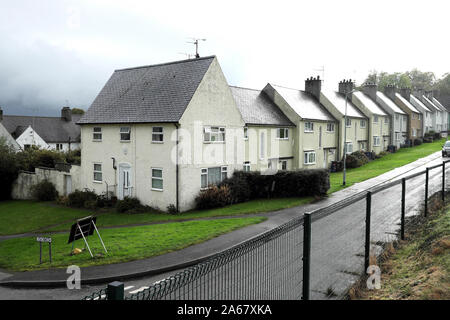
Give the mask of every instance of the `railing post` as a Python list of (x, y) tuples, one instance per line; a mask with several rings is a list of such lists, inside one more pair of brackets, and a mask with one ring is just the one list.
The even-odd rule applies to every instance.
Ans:
[(107, 285), (107, 300), (124, 300), (124, 283), (116, 281), (112, 282)]
[(425, 188), (425, 199), (424, 216), (426, 217), (428, 214), (428, 193), (429, 175), (429, 168), (426, 168)]
[(302, 291), (302, 300), (310, 300), (310, 275), (311, 253), (311, 215), (309, 212), (304, 214), (304, 219), (303, 242), (303, 277), (302, 286), (303, 284)]
[(405, 205), (406, 187), (406, 179), (404, 178), (402, 178), (402, 190), (401, 209), (401, 240), (404, 240), (405, 238)]
[(443, 160), (442, 167), (442, 200), (444, 204), (445, 202), (445, 163)]
[(369, 266), (370, 254), (370, 235), (371, 215), (371, 203), (372, 193), (368, 190), (366, 197), (366, 217), (365, 224), (366, 222), (365, 235), (365, 257), (364, 261), (365, 269), (364, 273), (368, 268)]

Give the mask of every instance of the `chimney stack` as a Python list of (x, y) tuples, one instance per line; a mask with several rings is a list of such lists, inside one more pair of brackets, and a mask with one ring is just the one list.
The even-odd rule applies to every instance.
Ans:
[(433, 91), (431, 90), (427, 91), (425, 91), (425, 96), (429, 99), (431, 100), (433, 97)]
[(321, 85), (321, 81), (319, 76), (318, 76), (315, 78), (312, 77), (305, 80), (305, 91), (310, 94), (311, 94), (317, 98), (319, 101), (320, 99)]
[(395, 100), (395, 97), (396, 89), (394, 85), (388, 85), (384, 88), (384, 92), (391, 100)]
[(376, 84), (372, 82), (366, 82), (362, 87), (362, 91), (374, 101), (378, 100), (377, 99), (377, 84)]
[(354, 88), (354, 83), (351, 79), (347, 80), (343, 80), (339, 82), (339, 87), (338, 89), (339, 93), (343, 94), (350, 93)]
[(409, 102), (410, 101), (411, 89), (406, 87), (405, 88), (401, 88), (400, 90), (400, 94)]
[(70, 108), (68, 107), (63, 107), (61, 111), (61, 118), (67, 122), (72, 121), (72, 112)]
[(415, 88), (414, 95), (415, 96), (421, 100), (423, 95), (424, 95), (424, 90), (420, 88), (416, 89)]

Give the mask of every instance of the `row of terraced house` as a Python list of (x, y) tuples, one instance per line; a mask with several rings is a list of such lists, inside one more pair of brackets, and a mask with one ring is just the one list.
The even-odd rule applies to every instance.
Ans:
[[(235, 170), (256, 171), (267, 173), (283, 170), (330, 168), (331, 163), (342, 159), (344, 152), (351, 153), (359, 150), (380, 153), (392, 145), (398, 148), (423, 137), (424, 133), (432, 131), (446, 133), (448, 129), (448, 111), (430, 92), (417, 91), (389, 86), (380, 92), (375, 84), (367, 83), (356, 90), (352, 81), (344, 80), (336, 85), (336, 90), (324, 89), (320, 77), (305, 79), (304, 90), (268, 83), (264, 88), (252, 89), (229, 85), (215, 56), (118, 70), (114, 72), (85, 114), (80, 118), (71, 116), (67, 108), (63, 108), (61, 119), (4, 117), (0, 111), (0, 121), (20, 145), (32, 143), (39, 133), (49, 145), (55, 144), (64, 150), (74, 144), (81, 147), (80, 185), (101, 194), (110, 193), (121, 199), (127, 196), (138, 197), (143, 203), (163, 209), (172, 204), (181, 212), (193, 208), (197, 194), (202, 190), (231, 176)], [(52, 136), (52, 127), (67, 133), (62, 139)], [(77, 132), (73, 128), (75, 121), (81, 129)]]

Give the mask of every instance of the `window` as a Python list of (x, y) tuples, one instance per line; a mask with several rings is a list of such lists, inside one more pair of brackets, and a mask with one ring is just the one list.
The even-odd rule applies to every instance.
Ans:
[(210, 185), (215, 185), (227, 178), (227, 168), (228, 167), (225, 166), (221, 167), (205, 168), (201, 169), (201, 188), (204, 189), (208, 187)]
[(102, 139), (102, 128), (100, 127), (94, 127), (93, 130), (93, 140), (96, 141), (101, 141)]
[(333, 123), (327, 123), (327, 132), (334, 132), (335, 128), (335, 124)]
[(351, 127), (351, 119), (347, 117), (346, 120), (346, 127)]
[(314, 130), (314, 123), (312, 122), (305, 122), (305, 128), (304, 132), (313, 132)]
[(265, 155), (265, 134), (266, 133), (262, 132), (260, 134), (260, 159), (264, 159)]
[(374, 136), (373, 139), (373, 143), (375, 147), (378, 146), (380, 146), (380, 137), (378, 136)]
[(396, 114), (395, 117), (397, 121), (399, 118), (399, 114)]
[(373, 121), (374, 123), (378, 123), (378, 116), (376, 115), (374, 115)]
[(421, 114), (418, 114), (418, 120), (421, 120)]
[(251, 169), (250, 163), (251, 162), (247, 161), (245, 163), (244, 161), (243, 170), (244, 172), (248, 172), (252, 170)]
[(287, 170), (287, 160), (283, 160), (279, 161), (281, 169), (282, 170)]
[(130, 131), (130, 127), (121, 127), (120, 130), (120, 140), (123, 141), (130, 141), (131, 136)]
[(348, 142), (345, 144), (346, 148), (346, 153), (348, 154), (353, 152), (353, 144), (352, 142)]
[(56, 150), (62, 151), (61, 150), (63, 149), (63, 145), (61, 143), (57, 143), (56, 146)]
[(416, 135), (416, 129), (413, 128), (412, 131), (412, 136), (415, 137)]
[(389, 118), (387, 117), (384, 118), (384, 123), (387, 124), (389, 123)]
[(395, 140), (398, 141), (400, 140), (400, 134), (401, 133), (397, 132), (395, 134)]
[(244, 127), (244, 139), (247, 140), (248, 140), (248, 127)]
[(204, 142), (225, 142), (225, 128), (223, 127), (205, 127), (204, 130)]
[(163, 141), (163, 127), (153, 127), (152, 130), (152, 142), (162, 143)]
[(366, 126), (366, 121), (364, 120), (360, 120), (360, 126), (361, 128), (365, 128)]
[(280, 139), (284, 139), (284, 140), (288, 139), (288, 128), (277, 128), (277, 138)]
[(304, 164), (315, 164), (316, 160), (316, 155), (315, 151), (306, 151), (308, 152), (304, 152)]
[(152, 168), (152, 190), (161, 191), (163, 191), (163, 170), (160, 168)]
[(94, 182), (102, 182), (102, 165), (100, 164), (94, 164), (93, 178)]
[(360, 150), (366, 151), (367, 147), (367, 143), (365, 142), (360, 142)]
[(415, 115), (416, 114), (412, 113), (412, 119), (415, 119)]

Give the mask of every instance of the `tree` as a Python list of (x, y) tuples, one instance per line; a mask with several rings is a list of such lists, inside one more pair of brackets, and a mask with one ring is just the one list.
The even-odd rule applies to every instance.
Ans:
[(73, 115), (74, 114), (81, 114), (81, 115), (85, 113), (85, 111), (83, 109), (79, 108), (73, 108), (71, 110)]
[(0, 137), (0, 193), (0, 200), (10, 199), (11, 195), (12, 187), (13, 182), (15, 181), (18, 175), (19, 167), (16, 158), (16, 153), (13, 147), (9, 145), (4, 137)]
[(434, 88), (435, 89), (439, 90), (440, 95), (443, 96), (450, 96), (450, 73), (445, 73), (442, 79), (437, 80), (437, 81)]
[(422, 72), (417, 69), (413, 69), (413, 70), (401, 73), (401, 72), (388, 73), (386, 72), (378, 72), (375, 70), (371, 70), (365, 81), (370, 82), (376, 83), (381, 91), (388, 85), (394, 85), (398, 88), (403, 88), (405, 87), (414, 89), (418, 89), (431, 90), (435, 84), (436, 80), (435, 76), (433, 72)]

